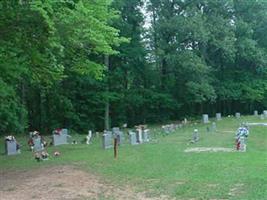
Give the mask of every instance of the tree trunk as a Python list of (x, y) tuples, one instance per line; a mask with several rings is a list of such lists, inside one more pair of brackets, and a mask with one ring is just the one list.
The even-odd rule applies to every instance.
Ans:
[[(104, 120), (104, 124), (105, 130), (109, 130), (110, 128), (109, 112), (110, 108), (109, 110), (110, 104), (109, 105), (109, 100), (107, 97), (105, 104), (105, 109)], [(105, 55), (105, 64), (107, 68), (108, 72), (109, 70), (109, 56), (107, 55)], [(107, 81), (106, 90), (108, 94), (109, 89), (109, 85), (108, 76), (107, 74)]]

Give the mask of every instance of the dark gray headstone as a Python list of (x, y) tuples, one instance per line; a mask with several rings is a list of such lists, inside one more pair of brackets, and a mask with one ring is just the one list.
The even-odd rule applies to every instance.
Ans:
[(19, 153), (21, 152), (17, 149), (17, 144), (16, 140), (8, 141), (6, 139), (5, 144), (5, 149), (6, 155), (15, 155)]
[(108, 131), (104, 131), (104, 133), (102, 137), (102, 142), (104, 150), (105, 149), (112, 148), (113, 141), (112, 132)]

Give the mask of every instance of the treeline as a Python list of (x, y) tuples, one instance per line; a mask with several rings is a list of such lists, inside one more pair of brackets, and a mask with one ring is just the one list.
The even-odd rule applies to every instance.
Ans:
[(48, 133), (53, 129), (59, 127), (67, 127), (80, 132), (90, 129), (98, 130), (126, 123), (130, 126), (141, 123), (152, 123), (209, 113), (222, 112), (222, 114), (232, 114), (237, 111), (243, 113), (252, 113), (253, 109), (263, 110), (267, 105), (267, 1), (248, 0), (108, 0), (1, 0), (0, 8), (0, 132), (5, 134), (15, 132), (19, 133), (35, 129)]

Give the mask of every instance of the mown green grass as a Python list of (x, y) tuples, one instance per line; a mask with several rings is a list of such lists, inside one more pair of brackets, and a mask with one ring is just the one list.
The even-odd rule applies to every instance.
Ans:
[[(60, 151), (62, 155), (57, 158), (51, 156), (49, 161), (38, 163), (33, 159), (33, 155), (28, 149), (26, 142), (27, 137), (16, 137), (20, 141), (24, 141), (22, 149), (22, 154), (14, 156), (0, 155), (0, 169), (4, 171), (12, 169), (30, 169), (42, 166), (61, 165), (66, 164), (77, 165), (84, 169), (102, 176), (106, 179), (119, 186), (126, 184), (131, 185), (138, 191), (146, 191), (148, 195), (155, 196), (161, 194), (165, 194), (178, 199), (214, 199), (267, 200), (267, 127), (257, 126), (250, 128), (250, 134), (248, 140), (247, 149), (247, 153), (233, 152), (224, 152), (210, 153), (206, 152), (198, 153), (184, 153), (184, 149), (192, 147), (223, 147), (234, 148), (234, 134), (236, 130), (241, 122), (263, 122), (263, 120), (250, 116), (239, 119), (231, 118), (225, 118), (221, 121), (217, 123), (218, 132), (206, 132), (207, 125), (199, 124), (188, 125), (167, 136), (160, 134), (158, 126), (151, 126), (151, 129), (153, 141), (151, 143), (133, 146), (126, 144), (120, 147), (118, 159), (114, 161), (112, 149), (106, 150), (102, 150), (100, 138), (95, 138), (92, 145), (79, 144), (77, 145), (64, 145), (56, 147), (49, 147), (47, 151), (51, 154), (56, 150)], [(200, 132), (200, 141), (196, 144), (188, 144), (194, 128), (198, 128)], [(75, 135), (72, 137), (79, 141), (85, 136)], [(0, 145), (1, 149), (4, 149), (3, 141)]]

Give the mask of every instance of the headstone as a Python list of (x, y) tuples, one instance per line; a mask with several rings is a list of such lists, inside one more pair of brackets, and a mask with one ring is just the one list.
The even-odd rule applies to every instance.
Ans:
[(209, 123), (208, 114), (203, 114), (203, 123)]
[(214, 121), (212, 124), (212, 131), (215, 132), (217, 131), (216, 123)]
[(145, 142), (149, 142), (149, 129), (145, 129), (143, 132), (143, 141)]
[(260, 117), (261, 120), (264, 120), (265, 118), (263, 114), (261, 114)]
[(69, 137), (68, 134), (68, 129), (56, 129), (58, 130), (54, 130), (53, 133), (53, 145), (56, 146), (66, 144), (68, 144), (67, 138)]
[(217, 121), (221, 120), (221, 113), (216, 113), (216, 119)]
[(6, 155), (15, 155), (20, 153), (20, 149), (19, 151), (16, 140), (8, 141), (6, 139), (5, 144), (5, 149)]
[(112, 141), (113, 137), (112, 136), (112, 132), (108, 131), (104, 131), (104, 133), (102, 137), (102, 142), (104, 150), (105, 149), (112, 148)]
[(199, 136), (198, 129), (194, 129), (192, 141), (194, 143), (198, 141), (199, 140)]
[(92, 136), (92, 131), (90, 130), (89, 129), (88, 134), (86, 137), (86, 144), (90, 144)]
[(239, 151), (244, 152), (246, 152), (246, 148), (245, 137), (241, 136), (240, 139), (240, 146)]
[(263, 113), (263, 114), (266, 119), (267, 115), (267, 110), (264, 110)]
[(140, 127), (138, 130), (137, 128), (137, 142), (141, 144), (142, 142), (143, 144), (142, 130)]
[(258, 116), (258, 111), (256, 109), (254, 112), (254, 116)]
[(36, 136), (32, 138), (33, 142), (33, 149), (35, 152), (42, 151), (44, 149), (44, 145), (42, 143), (41, 136)]
[(132, 131), (129, 131), (129, 141), (131, 145), (135, 145), (138, 144), (137, 141), (136, 132)]
[(236, 114), (235, 112), (235, 117), (238, 118), (240, 118), (241, 115), (238, 111)]
[(119, 130), (121, 129), (117, 127), (113, 127), (115, 128), (112, 128), (112, 131), (114, 138), (117, 138), (118, 145), (122, 144), (124, 139), (124, 136), (122, 131)]

